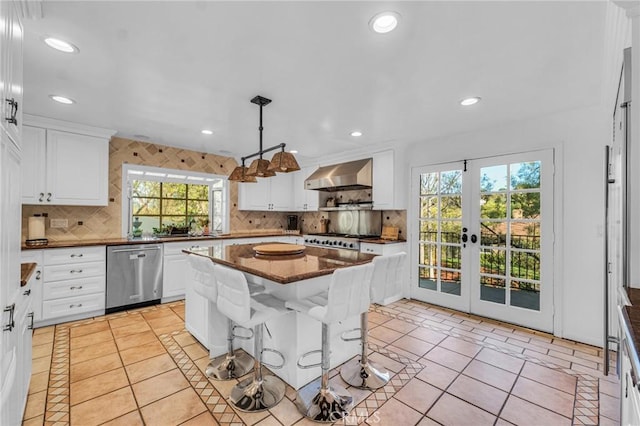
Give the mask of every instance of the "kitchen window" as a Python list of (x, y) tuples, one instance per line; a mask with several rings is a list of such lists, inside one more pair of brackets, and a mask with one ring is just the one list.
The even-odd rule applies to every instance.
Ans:
[(128, 219), (123, 221), (123, 235), (138, 237), (160, 236), (175, 234), (194, 234), (227, 232), (228, 210), (226, 201), (228, 192), (226, 176), (211, 175), (195, 172), (124, 164), (123, 169), (123, 201), (123, 217)]

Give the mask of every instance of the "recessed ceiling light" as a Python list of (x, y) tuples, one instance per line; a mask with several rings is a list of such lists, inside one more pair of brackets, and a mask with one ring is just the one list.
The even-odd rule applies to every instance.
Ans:
[(74, 104), (75, 102), (74, 100), (63, 96), (57, 95), (49, 95), (50, 98), (55, 101), (59, 103), (66, 104)]
[(290, 150), (289, 152), (293, 154), (298, 154), (298, 150)]
[(479, 102), (482, 99), (479, 97), (471, 97), (463, 99), (460, 102), (461, 105), (466, 106), (470, 106), (475, 104)]
[(384, 34), (393, 31), (397, 27), (400, 16), (397, 12), (387, 11), (376, 14), (369, 22), (369, 25), (372, 30), (377, 33)]
[(202, 134), (207, 135), (212, 135), (213, 133), (213, 131), (206, 129), (205, 129), (201, 131)]
[(70, 43), (63, 40), (51, 37), (48, 37), (43, 40), (48, 46), (59, 51), (66, 53), (76, 53), (80, 50), (74, 45)]
[(362, 136), (363, 133), (360, 131), (354, 131), (349, 134), (354, 137), (358, 137)]

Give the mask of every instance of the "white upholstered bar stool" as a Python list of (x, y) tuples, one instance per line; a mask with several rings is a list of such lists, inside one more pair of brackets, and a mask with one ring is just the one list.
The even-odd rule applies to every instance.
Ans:
[[(340, 370), (340, 375), (345, 382), (355, 387), (372, 390), (380, 388), (388, 383), (390, 376), (389, 372), (383, 367), (369, 361), (368, 356), (368, 309), (361, 314), (360, 337), (353, 339), (344, 338), (346, 341), (361, 340), (362, 348), (360, 355), (345, 363)], [(407, 253), (402, 252), (391, 255), (375, 257), (372, 262), (373, 266), (373, 271), (370, 288), (371, 303), (381, 304), (387, 297), (401, 293), (402, 285), (403, 269)]]
[[(286, 309), (283, 301), (268, 294), (257, 294), (252, 297), (249, 292), (249, 286), (245, 276), (242, 272), (219, 265), (216, 268), (216, 277), (218, 284), (218, 291), (217, 304), (218, 310), (234, 322), (244, 327), (249, 328), (253, 327), (254, 341), (254, 372), (253, 376), (237, 384), (232, 390), (229, 398), (232, 404), (241, 411), (252, 412), (262, 411), (271, 408), (280, 402), (284, 396), (286, 387), (284, 382), (279, 378), (273, 375), (263, 376), (262, 371), (263, 364), (272, 368), (281, 368), (284, 364), (284, 356), (277, 350), (263, 348), (263, 328), (266, 322), (290, 312)], [(272, 365), (263, 361), (263, 352), (272, 352), (278, 354), (282, 359), (282, 365)]]
[[(207, 377), (217, 380), (229, 380), (239, 378), (250, 372), (253, 367), (253, 359), (245, 352), (239, 349), (234, 351), (234, 338), (240, 338), (244, 339), (252, 337), (235, 336), (235, 326), (232, 320), (225, 318), (227, 325), (227, 353), (211, 359), (205, 371)], [(192, 285), (195, 292), (206, 299), (209, 304), (208, 310), (210, 317), (217, 302), (218, 292), (218, 287), (215, 275), (216, 270), (218, 267), (208, 258), (192, 254), (189, 254), (188, 259), (193, 271)], [(206, 318), (210, 325), (210, 318)]]
[[(298, 367), (303, 368), (321, 367), (321, 378), (299, 390), (295, 403), (299, 411), (309, 419), (320, 422), (335, 422), (347, 416), (353, 405), (353, 398), (345, 388), (329, 384), (330, 358), (330, 324), (335, 323), (360, 314), (367, 311), (369, 307), (369, 288), (372, 270), (372, 265), (368, 264), (334, 270), (328, 291), (304, 299), (286, 302), (286, 306), (322, 322), (322, 349), (303, 354), (298, 361)], [(321, 360), (320, 364), (306, 365), (300, 363), (305, 356), (321, 351)]]

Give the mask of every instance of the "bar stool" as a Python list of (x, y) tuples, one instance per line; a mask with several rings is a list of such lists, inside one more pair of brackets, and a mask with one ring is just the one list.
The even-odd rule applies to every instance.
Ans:
[[(246, 328), (253, 327), (254, 341), (254, 372), (253, 376), (237, 384), (232, 390), (229, 398), (232, 404), (241, 411), (250, 412), (263, 411), (273, 407), (281, 401), (285, 393), (285, 383), (279, 378), (273, 375), (263, 376), (262, 371), (263, 365), (273, 368), (281, 368), (284, 364), (284, 356), (278, 351), (263, 347), (263, 327), (267, 321), (289, 313), (283, 301), (268, 294), (259, 294), (252, 297), (249, 292), (249, 286), (243, 273), (236, 270), (221, 266), (216, 266), (216, 276), (218, 284), (218, 295), (217, 300), (218, 310), (234, 322)], [(263, 361), (263, 352), (270, 352), (278, 354), (282, 359), (282, 364), (278, 365), (269, 364)]]
[[(287, 301), (286, 306), (322, 322), (322, 349), (308, 352), (300, 357), (297, 364), (299, 368), (310, 368), (321, 366), (322, 372), (320, 381), (316, 380), (298, 391), (295, 403), (301, 413), (311, 420), (321, 422), (335, 422), (347, 416), (353, 405), (353, 399), (346, 389), (336, 385), (329, 386), (330, 356), (329, 331), (330, 324), (344, 320), (367, 311), (369, 306), (369, 288), (372, 270), (372, 265), (368, 264), (334, 270), (328, 291), (307, 298), (294, 301)], [(321, 362), (317, 364), (305, 365), (301, 363), (302, 359), (311, 354), (321, 352)]]
[[(206, 376), (215, 380), (229, 380), (239, 378), (250, 372), (253, 367), (253, 360), (247, 353), (239, 349), (234, 351), (234, 338), (249, 339), (253, 336), (246, 336), (235, 335), (235, 329), (237, 326), (225, 316), (227, 332), (227, 353), (211, 359), (205, 371)], [(194, 291), (206, 299), (209, 304), (209, 316), (217, 302), (218, 292), (215, 274), (217, 267), (209, 258), (191, 254), (187, 256), (194, 273), (192, 283)]]
[[(371, 390), (380, 388), (387, 384), (390, 378), (390, 373), (383, 367), (369, 361), (368, 356), (368, 309), (361, 314), (360, 338), (342, 338), (347, 341), (361, 340), (362, 348), (360, 356), (352, 359), (344, 364), (339, 372), (345, 382), (355, 387)], [(370, 288), (371, 302), (379, 304), (389, 296), (394, 295), (401, 291), (402, 281), (402, 271), (407, 253), (402, 252), (391, 255), (375, 257), (372, 262), (373, 266), (373, 271)]]

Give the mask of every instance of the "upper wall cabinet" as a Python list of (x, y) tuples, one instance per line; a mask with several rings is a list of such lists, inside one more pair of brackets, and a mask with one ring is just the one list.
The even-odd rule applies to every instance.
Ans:
[(265, 178), (258, 178), (258, 183), (238, 183), (238, 206), (239, 210), (267, 211), (292, 211), (294, 202), (292, 193), (293, 177), (292, 175), (299, 172), (290, 173), (276, 174), (276, 176)]
[(393, 150), (387, 150), (372, 154), (373, 162), (373, 189), (372, 193), (373, 205), (373, 209), (378, 210), (394, 210), (405, 209), (404, 200), (404, 190), (400, 174), (404, 172), (395, 167), (395, 154)]
[(20, 149), (22, 120), (23, 76), (23, 55), (22, 51), (23, 37), (23, 29), (18, 10), (14, 2), (10, 1), (0, 1), (1, 30), (0, 39), (0, 47), (1, 55), (0, 59), (1, 87), (0, 93), (1, 99), (0, 113), (1, 117), (1, 125), (7, 132), (15, 145)]
[[(106, 206), (108, 202), (108, 190), (109, 184), (108, 175), (109, 151), (108, 144), (110, 136), (115, 132), (107, 131), (93, 132), (93, 134), (85, 134), (52, 128), (50, 121), (47, 127), (23, 126), (23, 160), (22, 175), (23, 179), (22, 192), (22, 204), (78, 205), (93, 205)], [(64, 129), (69, 129), (67, 122)]]
[(301, 170), (293, 173), (293, 183), (294, 211), (317, 211), (319, 204), (319, 196), (318, 191), (312, 190), (307, 190), (304, 183), (307, 177), (313, 173), (317, 168), (317, 166), (309, 166), (307, 167), (302, 167)]

